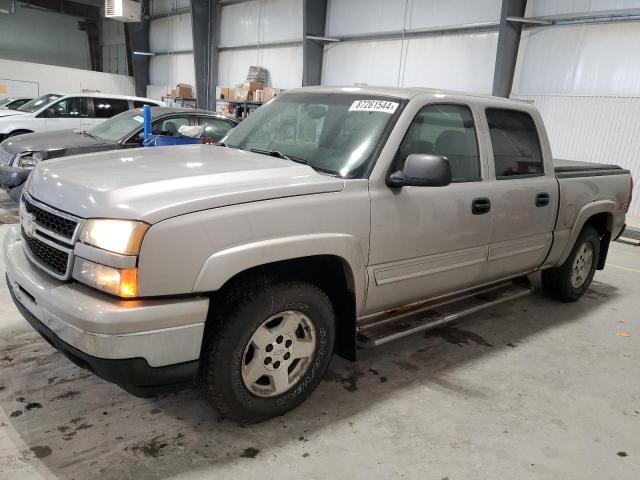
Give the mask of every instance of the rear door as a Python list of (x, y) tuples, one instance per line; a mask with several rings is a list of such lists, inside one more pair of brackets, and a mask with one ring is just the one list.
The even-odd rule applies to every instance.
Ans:
[(487, 281), (522, 273), (536, 268), (542, 264), (551, 247), (553, 230), (558, 204), (558, 191), (555, 173), (551, 167), (546, 168), (537, 122), (541, 122), (539, 118), (535, 119), (527, 112), (514, 109), (496, 108), (486, 108), (485, 114), (490, 160), (493, 220), (489, 242), (488, 263), (483, 275)]

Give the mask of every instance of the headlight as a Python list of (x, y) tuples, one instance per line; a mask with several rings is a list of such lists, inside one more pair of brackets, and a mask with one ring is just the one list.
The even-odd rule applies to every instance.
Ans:
[(137, 268), (125, 269), (118, 269), (89, 261), (80, 257), (76, 257), (72, 274), (75, 279), (88, 285), (103, 291), (122, 297), (132, 298), (138, 296), (138, 287)]
[(30, 169), (34, 168), (38, 162), (43, 160), (43, 156), (42, 152), (25, 152), (18, 155), (18, 160), (16, 166), (18, 167)]
[(135, 255), (139, 254), (141, 243), (149, 225), (145, 223), (136, 221), (109, 219), (88, 219), (85, 224), (80, 235), (80, 241), (105, 250), (125, 255)]

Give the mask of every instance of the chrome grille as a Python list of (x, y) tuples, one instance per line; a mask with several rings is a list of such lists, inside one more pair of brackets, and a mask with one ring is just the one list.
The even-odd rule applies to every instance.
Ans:
[(36, 261), (50, 270), (54, 272), (59, 276), (66, 276), (69, 264), (70, 253), (62, 251), (54, 247), (35, 237), (28, 236), (23, 229), (22, 234), (26, 244)]
[(49, 209), (47, 209), (37, 206), (33, 200), (26, 196), (22, 199), (27, 212), (33, 214), (38, 225), (67, 239), (72, 239), (77, 226), (78, 222), (67, 217), (53, 212)]
[(82, 223), (82, 219), (57, 210), (34, 199), (25, 191), (20, 206), (20, 220), (25, 253), (33, 263), (54, 277), (63, 280), (70, 279), (73, 263), (73, 249)]
[(11, 165), (14, 159), (15, 155), (9, 152), (3, 148), (0, 148), (0, 164), (4, 165), (9, 166)]

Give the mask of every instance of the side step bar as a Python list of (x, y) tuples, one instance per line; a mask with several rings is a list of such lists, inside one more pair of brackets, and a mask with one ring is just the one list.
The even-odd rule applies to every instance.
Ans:
[(490, 287), (468, 292), (463, 295), (436, 302), (430, 302), (417, 304), (411, 308), (388, 311), (368, 317), (357, 324), (358, 347), (363, 348), (372, 348), (415, 333), (428, 330), (506, 302), (530, 295), (533, 291), (531, 284), (518, 281), (498, 284)]

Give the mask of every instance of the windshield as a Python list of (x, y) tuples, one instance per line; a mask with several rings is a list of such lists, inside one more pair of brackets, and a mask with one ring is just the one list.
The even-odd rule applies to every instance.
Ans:
[(108, 141), (118, 141), (124, 137), (134, 133), (134, 131), (142, 127), (144, 122), (143, 113), (142, 109), (136, 109), (123, 112), (107, 120), (88, 131), (92, 135)]
[(4, 106), (13, 101), (13, 98), (11, 97), (6, 97), (8, 98), (0, 99), (0, 107)]
[(344, 177), (359, 177), (366, 171), (387, 126), (397, 118), (401, 101), (396, 98), (344, 93), (304, 93), (283, 94), (257, 110), (231, 131), (223, 141), (225, 145), (242, 149), (276, 153), (307, 164), (313, 168)]
[(17, 108), (16, 110), (31, 113), (35, 112), (44, 106), (57, 99), (63, 95), (51, 94), (46, 94), (30, 101)]

